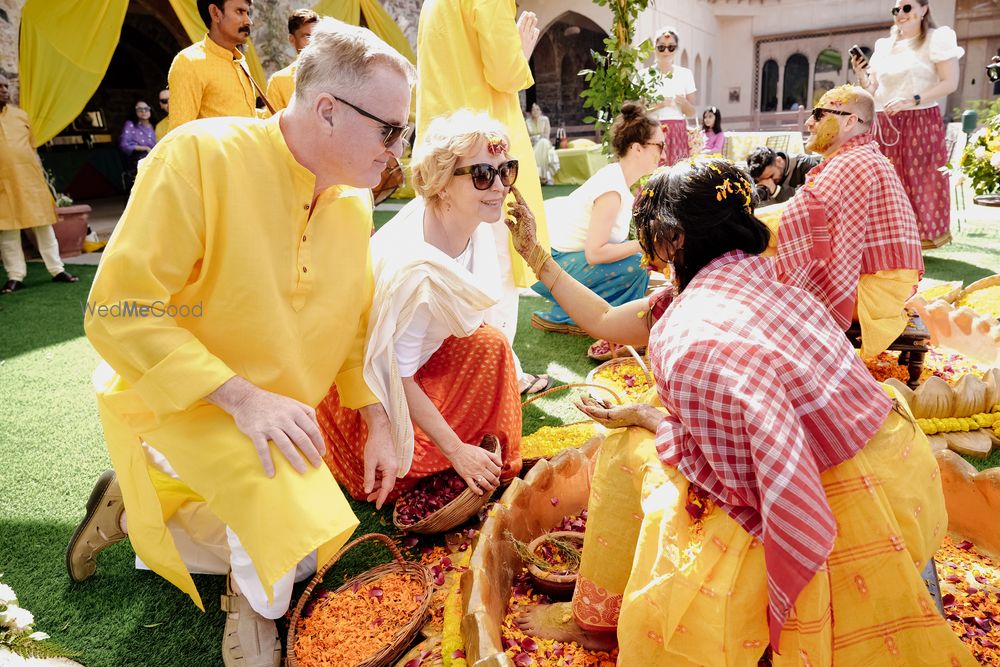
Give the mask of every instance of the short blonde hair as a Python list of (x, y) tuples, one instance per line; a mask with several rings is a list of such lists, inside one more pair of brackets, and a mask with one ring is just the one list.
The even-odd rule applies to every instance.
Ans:
[(301, 99), (310, 99), (320, 92), (345, 94), (351, 91), (366, 88), (376, 67), (386, 66), (397, 71), (406, 78), (408, 85), (413, 86), (416, 79), (416, 72), (412, 64), (368, 29), (350, 25), (332, 18), (324, 17), (317, 22), (313, 30), (310, 43), (300, 52), (295, 79), (296, 96)]
[(478, 152), (482, 142), (487, 141), (492, 137), (500, 136), (507, 142), (509, 155), (509, 138), (507, 130), (501, 123), (484, 113), (475, 113), (468, 109), (462, 109), (450, 115), (438, 117), (433, 120), (414, 149), (410, 166), (412, 185), (416, 193), (430, 203), (447, 186), (460, 159), (472, 156)]

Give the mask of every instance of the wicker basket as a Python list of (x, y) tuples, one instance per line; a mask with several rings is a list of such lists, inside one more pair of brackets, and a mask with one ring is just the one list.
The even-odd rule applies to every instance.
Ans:
[(651, 375), (644, 366), (645, 362), (642, 362), (640, 357), (633, 353), (631, 357), (623, 357), (610, 360), (594, 368), (587, 375), (586, 382), (591, 385), (599, 387), (605, 390), (613, 392), (619, 388), (615, 387), (599, 378), (598, 374), (607, 369), (620, 365), (631, 364), (637, 361), (641, 362), (639, 365), (648, 382), (655, 386)]
[[(961, 291), (955, 301), (956, 305), (965, 297), (971, 293), (980, 290), (1000, 285), (1000, 274), (996, 274), (974, 282)], [(978, 313), (981, 315), (988, 316), (991, 314), (985, 313)]]
[[(440, 636), (433, 636), (426, 639), (422, 642), (414, 647), (404, 655), (396, 662), (395, 667), (406, 667), (409, 662), (413, 660), (420, 661), (421, 657), (428, 654), (432, 654), (436, 651), (439, 656), (441, 640)], [(444, 663), (440, 657), (433, 657), (427, 664), (427, 667), (443, 667)]]
[[(460, 525), (476, 514), (479, 510), (487, 504), (492, 496), (492, 492), (476, 495), (471, 489), (467, 488), (446, 505), (413, 524), (403, 524), (398, 520), (396, 504), (393, 510), (393, 523), (400, 531), (424, 534), (433, 534), (442, 533)], [(490, 433), (483, 437), (483, 447), (492, 452), (500, 452), (500, 444), (498, 438)]]
[(960, 281), (951, 281), (930, 287), (922, 291), (918, 291), (918, 296), (922, 296), (922, 292), (925, 292), (946, 285), (950, 288), (941, 296), (935, 297), (934, 301), (942, 300), (948, 303), (955, 303), (961, 295), (963, 290), (963, 283)]
[(335, 592), (342, 592), (357, 584), (361, 585), (372, 582), (391, 574), (401, 574), (410, 576), (424, 584), (424, 591), (422, 603), (409, 622), (397, 631), (391, 642), (361, 662), (356, 663), (353, 667), (383, 667), (389, 664), (412, 644), (424, 622), (429, 610), (432, 589), (430, 577), (426, 568), (418, 563), (405, 560), (393, 541), (385, 535), (372, 533), (361, 536), (351, 541), (336, 553), (316, 574), (302, 593), (289, 622), (287, 641), (287, 667), (298, 667), (299, 663), (295, 651), (295, 643), (298, 625), (304, 608), (311, 598), (315, 588), (322, 582), (325, 575), (342, 557), (345, 553), (357, 545), (368, 540), (379, 540), (392, 552), (394, 561), (373, 568), (357, 576), (338, 588)]
[[(611, 388), (602, 384), (588, 383), (571, 383), (554, 387), (534, 395), (529, 398), (522, 403), (522, 409), (539, 399), (545, 396), (563, 391), (568, 389), (582, 387), (589, 387), (595, 389), (599, 389), (603, 392), (610, 394), (617, 404), (621, 405), (623, 403), (618, 393)], [(531, 468), (541, 460), (549, 458), (547, 457), (522, 458), (522, 467), (520, 473), (520, 477), (524, 477)], [(569, 425), (584, 423), (590, 420), (583, 420), (579, 422), (573, 422)], [(600, 368), (604, 365), (596, 367)]]

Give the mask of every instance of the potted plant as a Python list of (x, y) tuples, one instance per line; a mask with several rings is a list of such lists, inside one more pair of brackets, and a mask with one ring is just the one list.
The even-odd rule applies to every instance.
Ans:
[(985, 205), (1000, 205), (1000, 116), (995, 116), (987, 121), (986, 125), (971, 136), (962, 154), (960, 165), (962, 172), (968, 177), (977, 196), (974, 202)]
[(74, 257), (80, 255), (83, 249), (84, 240), (88, 232), (89, 215), (92, 209), (87, 204), (74, 205), (73, 199), (64, 193), (58, 193), (55, 188), (53, 175), (46, 171), (47, 182), (55, 200), (57, 221), (53, 228), (59, 244), (60, 257)]

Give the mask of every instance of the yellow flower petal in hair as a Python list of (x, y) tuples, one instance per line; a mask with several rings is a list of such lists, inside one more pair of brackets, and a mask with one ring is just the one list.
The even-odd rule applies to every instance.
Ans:
[(487, 136), (487, 151), (492, 155), (498, 155), (506, 153), (508, 150), (508, 145), (505, 139), (499, 135), (492, 134)]

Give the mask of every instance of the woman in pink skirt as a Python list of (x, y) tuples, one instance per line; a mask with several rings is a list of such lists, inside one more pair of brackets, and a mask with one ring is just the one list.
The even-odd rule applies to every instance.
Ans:
[(897, 0), (891, 11), (894, 19), (891, 35), (876, 42), (869, 67), (856, 57), (851, 60), (860, 83), (874, 95), (878, 111), (876, 136), (883, 152), (892, 162), (906, 190), (916, 215), (924, 248), (937, 248), (951, 241), (950, 226), (951, 207), (948, 175), (938, 171), (948, 162), (943, 119), (938, 103), (957, 89), (959, 81), (959, 60), (965, 52), (957, 43), (955, 31), (948, 27), (935, 27), (930, 14), (929, 0)]
[(665, 144), (660, 165), (672, 165), (682, 159), (689, 157), (688, 135), (686, 119), (695, 116), (696, 110), (694, 106), (696, 87), (692, 72), (688, 69), (674, 64), (678, 43), (677, 31), (672, 28), (662, 28), (655, 37), (655, 65), (649, 69), (657, 88), (657, 92), (662, 98), (659, 102), (647, 104), (651, 116), (660, 122), (664, 135)]

